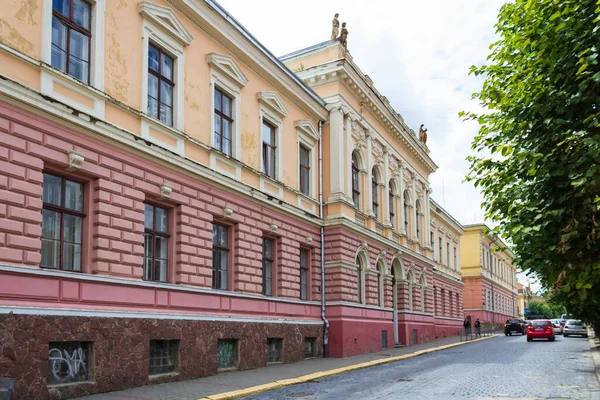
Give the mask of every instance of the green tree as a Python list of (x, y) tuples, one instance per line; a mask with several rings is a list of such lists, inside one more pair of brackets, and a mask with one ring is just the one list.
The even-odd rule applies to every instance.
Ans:
[(518, 264), (523, 270), (537, 275), (555, 302), (565, 305), (570, 312), (588, 320), (600, 321), (600, 247), (597, 224), (600, 219), (600, 69), (598, 57), (600, 42), (600, 7), (596, 0), (517, 0), (501, 7), (496, 27), (499, 40), (492, 45), (486, 65), (471, 68), (471, 74), (485, 77), (482, 89), (473, 95), (483, 106), (483, 112), (460, 113), (466, 118), (477, 121), (481, 127), (472, 145), (473, 155), (468, 158), (471, 164), (468, 178), (483, 192), (485, 216), (496, 222), (495, 233), (503, 236), (510, 242)]

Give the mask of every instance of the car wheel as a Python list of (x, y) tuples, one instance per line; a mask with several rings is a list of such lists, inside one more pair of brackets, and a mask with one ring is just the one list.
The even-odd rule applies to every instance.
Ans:
[(551, 337), (549, 340), (549, 341), (554, 342), (555, 341), (555, 337)]
[(568, 334), (563, 334), (563, 338), (564, 336), (565, 338), (569, 336)]
[(508, 336), (508, 333), (505, 333), (505, 336)]
[(532, 340), (532, 339), (528, 337), (527, 340), (527, 342), (531, 342)]

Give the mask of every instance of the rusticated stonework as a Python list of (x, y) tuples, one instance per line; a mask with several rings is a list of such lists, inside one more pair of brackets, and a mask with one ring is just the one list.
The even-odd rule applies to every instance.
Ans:
[[(0, 376), (16, 378), (15, 398), (22, 400), (62, 399), (156, 383), (182, 380), (217, 374), (217, 343), (219, 339), (237, 339), (239, 343), (239, 356), (237, 368), (243, 370), (267, 366), (267, 338), (283, 338), (283, 363), (297, 362), (304, 359), (304, 338), (316, 338), (317, 355), (321, 356), (322, 342), (322, 326), (269, 323), (110, 318), (50, 316), (31, 316), (4, 314), (0, 316)], [(49, 342), (91, 342), (90, 356), (85, 367), (90, 371), (91, 381), (50, 386), (46, 383), (49, 372)], [(148, 377), (150, 340), (179, 339), (179, 362), (177, 373), (153, 377)]]

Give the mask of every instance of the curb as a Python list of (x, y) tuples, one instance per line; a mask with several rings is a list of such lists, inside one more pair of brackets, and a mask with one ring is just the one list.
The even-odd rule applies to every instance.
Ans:
[[(307, 382), (348, 372), (390, 363), (415, 357), (422, 355), (455, 347), (496, 337), (500, 336), (496, 334), (491, 336), (475, 339), (468, 341), (455, 343), (418, 351), (412, 353), (399, 356), (384, 358), (348, 366), (319, 372), (288, 379), (280, 380), (264, 384), (238, 390), (210, 395), (198, 400), (229, 400), (252, 395), (267, 391), (281, 388)], [(596, 362), (598, 368), (600, 365), (600, 354)]]
[(595, 339), (593, 338), (589, 338), (588, 340), (594, 364), (595, 364), (595, 373), (598, 383), (600, 383), (600, 352), (596, 351), (596, 347), (600, 347), (600, 345), (596, 345), (595, 343)]

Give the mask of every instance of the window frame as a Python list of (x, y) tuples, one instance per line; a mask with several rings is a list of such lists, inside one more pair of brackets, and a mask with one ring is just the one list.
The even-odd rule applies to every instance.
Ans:
[(371, 182), (372, 196), (372, 210), (376, 221), (379, 221), (379, 185), (378, 172), (375, 166), (372, 170), (372, 178)]
[[(276, 239), (266, 236), (262, 240), (262, 295), (272, 297), (276, 297), (276, 289), (275, 291), (276, 279), (273, 278), (276, 277), (275, 269), (277, 256), (276, 247)], [(266, 242), (270, 242), (271, 246), (271, 252), (270, 257), (272, 258), (267, 258), (266, 254)], [(267, 266), (266, 262), (270, 262), (270, 276), (267, 276), (266, 269)]]
[(403, 193), (403, 204), (404, 224), (404, 228), (405, 232), (404, 232), (408, 237), (409, 235), (409, 211), (408, 213), (409, 205), (409, 196), (407, 191), (405, 190)]
[[(180, 361), (180, 339), (152, 339), (149, 343), (148, 376), (157, 376), (176, 373), (179, 371)], [(151, 364), (153, 357), (153, 350), (152, 345), (154, 342), (155, 347), (154, 351), (159, 353), (164, 352), (168, 354), (159, 356), (156, 353), (154, 359), (159, 359), (163, 360), (167, 359), (174, 364), (169, 367), (167, 365), (166, 371), (153, 372)], [(166, 345), (161, 349), (156, 349), (156, 344), (159, 343)], [(158, 366), (163, 368), (166, 366), (162, 365)]]
[[(298, 188), (301, 193), (307, 196), (311, 195), (312, 182), (311, 175), (311, 171), (312, 149), (308, 147), (301, 142), (299, 145), (299, 157), (298, 161), (299, 167), (299, 186)], [(307, 165), (302, 164), (302, 153), (304, 150), (307, 154)], [(305, 175), (307, 182), (306, 187), (303, 186), (304, 182), (303, 175)]]
[[(53, 65), (50, 58), (50, 65), (60, 71), (89, 86), (91, 80), (92, 48), (92, 28), (94, 5), (93, 3), (87, 0), (80, 0), (89, 5), (89, 30), (78, 24), (73, 19), (73, 6), (74, 0), (66, 0), (69, 4), (69, 16), (67, 17), (58, 11), (54, 10), (53, 3), (51, 12), (52, 16), (52, 21), (55, 17), (66, 29), (66, 49), (64, 52), (66, 59), (65, 71), (64, 71)], [(71, 30), (73, 30), (87, 37), (88, 43), (87, 82), (69, 73), (70, 44)], [(52, 49), (55, 45), (50, 37), (50, 56), (52, 55)]]
[[(231, 230), (230, 226), (214, 221), (213, 220), (212, 227), (213, 232), (216, 226), (217, 229), (221, 228), (225, 230), (227, 234), (227, 247), (216, 244), (214, 243), (214, 236), (211, 242), (212, 258), (211, 274), (212, 276), (211, 288), (217, 290), (230, 290), (230, 286), (231, 252), (232, 243)], [(225, 284), (225, 288), (222, 288), (221, 272), (220, 265), (215, 269), (215, 253), (224, 254), (226, 261), (226, 266), (225, 270), (226, 274)]]
[[(146, 279), (146, 260), (145, 247), (144, 250), (142, 271), (142, 280), (150, 282), (160, 282), (165, 283), (169, 282), (169, 268), (171, 259), (169, 258), (170, 252), (170, 242), (171, 234), (169, 233), (171, 226), (171, 210), (163, 205), (158, 205), (151, 202), (145, 201), (144, 206), (148, 205), (153, 207), (153, 228), (151, 229), (146, 227), (144, 222), (144, 233), (143, 231), (144, 243), (147, 235), (152, 236), (152, 252), (151, 263), (152, 267), (151, 272), (151, 278)], [(155, 276), (156, 246), (156, 236), (162, 237), (167, 239), (167, 258), (165, 259), (166, 267), (164, 280), (157, 280)], [(156, 210), (159, 209), (164, 210), (167, 217), (167, 233), (156, 230)]]
[[(300, 300), (309, 301), (311, 298), (310, 290), (310, 286), (311, 260), (311, 253), (310, 249), (300, 247), (300, 261), (299, 265), (300, 271)], [(303, 266), (302, 261), (302, 254), (304, 251), (306, 255), (304, 258), (306, 261), (306, 265)], [(305, 274), (305, 280), (303, 283), (303, 270)], [(304, 287), (304, 297), (303, 294), (303, 285)]]
[[(235, 121), (234, 117), (235, 111), (235, 104), (236, 100), (235, 97), (230, 95), (228, 91), (224, 90), (219, 86), (215, 86), (213, 92), (213, 122), (212, 124), (213, 128), (212, 147), (224, 154), (232, 158), (234, 154), (234, 135)], [(223, 118), (230, 123), (230, 138), (228, 139), (230, 142), (230, 154), (223, 150), (223, 141), (224, 137), (223, 132)], [(225, 96), (231, 102), (230, 111), (232, 115), (228, 116), (223, 112), (223, 99)], [(221, 96), (221, 103), (220, 105), (221, 111), (217, 110), (215, 99), (218, 91)], [(220, 134), (216, 132), (217, 125), (216, 120), (216, 114), (221, 118)], [(216, 136), (220, 136), (221, 138), (219, 147), (216, 144)]]
[[(40, 259), (40, 267), (49, 269), (73, 272), (83, 272), (84, 268), (84, 245), (86, 209), (87, 208), (86, 201), (87, 194), (85, 181), (75, 179), (61, 174), (57, 174), (51, 171), (45, 171), (42, 173), (61, 179), (61, 205), (59, 206), (49, 203), (43, 202), (43, 194), (42, 197), (42, 210), (46, 210), (60, 214), (59, 249), (59, 260), (58, 267), (55, 267), (42, 265), (42, 261)], [(64, 215), (66, 214), (81, 218), (80, 269), (76, 270), (64, 269), (63, 263), (64, 231)], [(81, 185), (82, 199), (82, 211), (73, 210), (69, 209), (64, 206), (66, 190), (66, 181), (74, 182)], [(41, 226), (43, 227), (43, 218)]]
[[(277, 180), (278, 175), (279, 171), (278, 165), (278, 153), (277, 155), (278, 148), (277, 131), (277, 127), (273, 124), (267, 119), (263, 119), (261, 122), (261, 154), (262, 168), (261, 172), (269, 178)], [(269, 175), (267, 161), (268, 158), (266, 153), (267, 147), (272, 150), (273, 158), (272, 162), (273, 164), (273, 175)], [(273, 140), (273, 144), (272, 145), (264, 141), (263, 130), (265, 126), (270, 129), (270, 134)]]
[(395, 200), (394, 187), (393, 180), (390, 180), (388, 185), (389, 185), (388, 191), (389, 213), (389, 218), (392, 229), (395, 230), (396, 228), (396, 223), (395, 204)]
[(352, 155), (351, 165), (352, 177), (351, 175), (352, 189), (352, 199), (355, 207), (360, 210), (361, 197), (360, 184), (360, 170), (358, 164), (358, 158), (354, 152)]
[[(157, 120), (166, 125), (172, 127), (174, 126), (175, 116), (175, 95), (176, 91), (175, 87), (176, 85), (174, 81), (163, 75), (162, 70), (162, 61), (164, 56), (171, 60), (172, 68), (172, 76), (175, 77), (176, 62), (176, 58), (172, 56), (169, 52), (164, 50), (161, 46), (155, 44), (151, 41), (148, 45), (148, 53), (150, 52), (150, 48), (155, 48), (158, 52), (158, 72), (150, 68), (148, 57), (146, 58), (148, 77), (151, 75), (155, 77), (158, 81), (157, 87), (157, 98), (155, 99), (158, 103), (157, 116), (151, 115), (147, 105), (145, 113), (150, 117)], [(173, 104), (170, 106), (171, 110), (171, 123), (169, 123), (160, 119), (160, 113), (161, 104), (165, 104), (166, 107), (170, 107), (166, 103), (162, 103), (161, 96), (162, 85), (163, 81), (171, 87), (172, 93), (171, 95)], [(148, 82), (146, 82), (147, 88), (149, 93), (149, 87)]]

